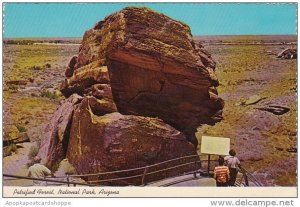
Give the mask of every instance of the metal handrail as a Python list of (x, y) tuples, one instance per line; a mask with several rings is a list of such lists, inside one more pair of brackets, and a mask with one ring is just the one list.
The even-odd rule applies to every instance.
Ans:
[[(141, 182), (141, 186), (145, 185), (145, 180), (147, 175), (150, 175), (162, 172), (181, 167), (189, 165), (194, 164), (200, 163), (204, 161), (209, 161), (207, 160), (198, 160), (181, 164), (180, 164), (170, 167), (150, 172), (149, 171), (150, 168), (153, 167), (179, 160), (188, 158), (199, 157), (199, 155), (188, 155), (190, 156), (185, 156), (168, 160), (158, 163), (142, 167), (123, 170), (114, 171), (97, 173), (90, 174), (74, 175), (69, 175), (62, 177), (54, 177), (57, 178), (66, 178), (67, 180), (68, 181), (63, 181), (47, 179), (33, 178), (15, 175), (3, 174), (4, 177), (9, 177), (13, 178), (22, 179), (34, 180), (50, 182), (55, 183), (68, 184), (68, 186), (71, 184), (75, 185), (96, 186), (98, 185), (92, 183), (96, 183), (114, 181), (119, 181), (126, 180), (134, 178), (142, 177)], [(139, 170), (144, 170), (143, 173), (136, 175), (108, 179), (87, 181), (88, 184), (75, 182), (71, 182), (70, 183), (69, 178), (74, 177), (79, 177), (96, 176), (113, 174), (123, 172), (127, 172), (136, 171)], [(263, 186), (255, 177), (244, 168), (240, 166), (239, 170), (243, 175), (243, 179), (245, 179), (246, 185), (247, 186), (249, 186), (248, 179), (257, 186)], [(215, 160), (210, 160), (213, 161), (217, 161)]]
[[(87, 181), (90, 183), (104, 182), (111, 181), (121, 180), (134, 178), (143, 176), (144, 178), (142, 181), (142, 185), (144, 183), (145, 176), (148, 175), (157, 173), (165, 171), (172, 169), (173, 169), (184, 166), (197, 163), (199, 163), (202, 161), (195, 161), (197, 162), (193, 161), (195, 162), (190, 162), (183, 164), (181, 164), (167, 168), (166, 168), (159, 170), (147, 173), (148, 172), (140, 174), (137, 175), (124, 177), (108, 179), (100, 180)], [(146, 168), (144, 169), (149, 169), (149, 165), (148, 168)]]
[[(69, 177), (79, 177), (96, 176), (101, 175), (114, 174), (124, 172), (128, 172), (132, 171), (143, 170), (147, 167), (149, 168), (157, 166), (168, 163), (174, 161), (176, 161), (182, 159), (190, 158), (195, 157), (199, 157), (198, 153), (197, 155), (193, 155), (185, 156), (168, 160), (158, 163), (141, 167), (137, 168), (133, 168), (124, 170), (113, 171), (105, 172), (96, 173), (84, 174), (73, 175), (69, 175)], [(63, 178), (65, 177), (60, 177)]]
[(249, 186), (248, 179), (255, 185), (258, 186), (263, 186), (263, 184), (259, 181), (249, 172), (244, 168), (240, 166), (239, 169), (240, 172), (242, 173), (246, 183), (245, 182), (246, 186)]
[[(34, 178), (22, 176), (15, 175), (3, 174), (4, 177), (9, 177), (21, 179), (44, 181), (56, 183), (68, 184), (68, 187), (70, 184), (77, 185), (84, 185), (91, 186), (92, 183), (96, 183), (114, 181), (120, 180), (119, 181), (133, 178), (142, 177), (142, 185), (143, 185), (145, 181), (145, 177), (150, 174), (152, 174), (180, 167), (187, 165), (202, 162), (200, 161), (195, 161), (167, 168), (152, 172), (148, 173), (146, 169), (147, 169), (175, 161), (176, 161), (189, 158), (198, 157), (199, 157), (198, 153), (197, 155), (190, 155), (176, 158), (168, 160), (158, 163), (142, 167), (123, 170), (114, 171), (97, 173), (89, 174), (75, 175), (71, 175), (56, 177), (54, 178), (65, 178), (68, 180), (66, 181), (62, 181), (47, 179)], [(71, 177), (80, 177), (95, 176), (106, 175), (124, 172), (136, 171), (139, 170), (143, 170), (145, 171), (141, 174), (131, 176), (115, 178), (100, 180), (86, 181), (90, 184), (79, 183), (75, 182), (70, 182), (69, 179)]]
[(173, 169), (184, 166), (197, 163), (199, 163), (202, 161), (195, 161), (197, 162), (193, 161), (195, 162), (191, 162), (183, 164), (182, 164), (167, 168), (151, 172), (147, 173), (146, 175), (154, 174), (157, 173), (165, 171), (172, 169)]

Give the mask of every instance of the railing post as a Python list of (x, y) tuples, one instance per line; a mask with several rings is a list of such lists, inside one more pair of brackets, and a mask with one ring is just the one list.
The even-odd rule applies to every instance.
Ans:
[(200, 167), (199, 165), (200, 169), (202, 168), (202, 163), (201, 158), (202, 157), (198, 156), (200, 162), (199, 163)]
[(68, 188), (70, 186), (69, 181), (69, 174), (67, 174), (67, 176)]
[[(196, 177), (197, 179), (197, 171), (198, 170), (194, 171), (193, 175), (195, 179)], [(195, 164), (197, 167), (197, 161), (196, 159)]]
[(210, 176), (210, 154), (208, 154), (208, 160), (207, 171), (207, 175)]
[[(47, 181), (45, 181), (46, 186), (48, 186), (47, 183)], [(45, 175), (44, 178), (45, 179), (46, 179)], [(41, 180), (40, 183), (42, 183)]]
[(249, 186), (249, 183), (247, 174), (245, 172), (245, 185), (248, 186)]
[(143, 186), (147, 183), (145, 183), (145, 178), (148, 170), (148, 166), (146, 166), (143, 173), (141, 185)]

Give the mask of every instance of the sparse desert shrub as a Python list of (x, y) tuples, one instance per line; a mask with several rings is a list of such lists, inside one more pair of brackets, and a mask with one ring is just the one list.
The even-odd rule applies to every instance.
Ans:
[(46, 166), (50, 168), (52, 172), (56, 172), (59, 168), (59, 163), (57, 162), (55, 163), (51, 166)]
[(18, 86), (13, 84), (8, 86), (9, 89), (14, 91), (18, 90)]
[(3, 155), (4, 157), (12, 155), (12, 153), (17, 151), (17, 147), (16, 144), (12, 143), (14, 144), (10, 144), (9, 146), (3, 148)]
[(31, 146), (29, 151), (28, 154), (28, 158), (31, 159), (32, 159), (36, 156), (37, 156), (39, 148), (37, 145), (32, 145), (34, 146)]
[(46, 65), (45, 63), (45, 68), (51, 68), (51, 64), (47, 63)]
[(8, 147), (4, 147), (3, 150), (3, 157), (6, 157), (12, 155), (12, 152), (10, 151)]
[(35, 93), (34, 93), (29, 94), (33, 97), (37, 97), (38, 95)]
[(27, 130), (25, 127), (19, 124), (16, 125), (16, 126), (20, 133), (21, 132), (26, 132)]
[(42, 70), (42, 67), (38, 66), (35, 66), (35, 65), (29, 68), (32, 70)]
[(29, 68), (29, 69), (39, 71), (37, 70), (42, 70), (47, 68), (51, 68), (51, 64), (47, 63), (45, 65), (41, 66), (37, 66), (35, 65)]
[(55, 100), (55, 99), (59, 99), (60, 96), (59, 93), (55, 91), (51, 92), (52, 91), (43, 90), (41, 93), (41, 97), (44, 97)]
[(27, 163), (27, 167), (29, 167), (33, 165), (34, 163), (34, 157), (36, 157), (38, 153), (39, 149), (39, 145), (41, 144), (37, 143), (36, 145), (31, 146), (29, 150), (28, 155), (29, 162)]
[(14, 144), (9, 145), (11, 146), (11, 150), (12, 152), (16, 152), (17, 150), (17, 146), (18, 145)]

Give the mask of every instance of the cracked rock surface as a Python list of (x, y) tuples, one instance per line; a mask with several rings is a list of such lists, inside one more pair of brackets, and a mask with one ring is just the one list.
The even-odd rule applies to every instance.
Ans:
[[(74, 92), (82, 94), (83, 89), (91, 86), (96, 83), (105, 83), (109, 81), (112, 89), (113, 98), (119, 112), (123, 114), (139, 115), (160, 118), (177, 129), (185, 133), (187, 139), (196, 145), (196, 140), (194, 136), (197, 127), (202, 124), (214, 124), (222, 119), (222, 110), (224, 106), (224, 101), (218, 95), (216, 88), (219, 83), (214, 71), (216, 64), (208, 52), (193, 41), (189, 26), (146, 8), (128, 7), (106, 18), (85, 33), (75, 66), (73, 76), (67, 79), (62, 86), (62, 92), (68, 96)], [(107, 73), (105, 73), (104, 67), (107, 67)]]
[[(77, 107), (74, 112), (67, 155), (68, 160), (76, 167), (77, 172), (83, 174), (104, 172), (136, 168), (153, 164), (178, 157), (195, 154), (194, 146), (188, 142), (183, 134), (159, 119), (132, 115), (122, 115), (117, 112), (99, 116), (95, 115), (89, 99), (84, 99)], [(147, 176), (147, 182), (181, 174), (190, 171), (199, 169), (199, 165), (189, 165), (182, 168), (178, 168), (170, 171), (162, 172)], [(134, 179), (123, 180), (127, 182), (117, 181), (105, 182), (100, 184), (115, 185), (123, 185), (128, 184), (141, 185), (141, 176)], [(118, 173), (107, 176), (100, 176), (100, 179), (108, 179), (120, 176), (132, 176), (138, 172), (128, 172), (126, 173)], [(174, 163), (179, 164), (184, 160), (179, 161), (158, 166), (148, 170), (153, 171), (164, 168), (171, 167)], [(85, 178), (90, 181), (99, 179), (96, 177), (90, 176)], [(198, 157), (186, 158), (191, 161), (197, 161)], [(141, 169), (140, 173), (144, 172)]]

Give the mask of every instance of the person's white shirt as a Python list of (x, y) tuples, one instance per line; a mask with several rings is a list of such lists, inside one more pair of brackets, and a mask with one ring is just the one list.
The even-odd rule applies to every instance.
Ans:
[(226, 156), (224, 159), (226, 162), (228, 167), (231, 168), (237, 168), (240, 163), (239, 159), (235, 156), (228, 155), (230, 156)]
[[(45, 176), (50, 175), (51, 175), (51, 172), (48, 168), (41, 164), (37, 163), (35, 164), (30, 167), (29, 168), (27, 173), (27, 177), (37, 178), (44, 179)], [(34, 185), (45, 185), (45, 182), (40, 181), (36, 180), (33, 181)]]

